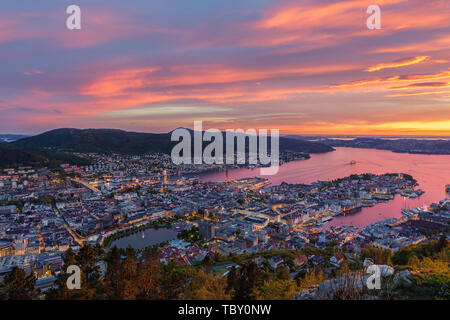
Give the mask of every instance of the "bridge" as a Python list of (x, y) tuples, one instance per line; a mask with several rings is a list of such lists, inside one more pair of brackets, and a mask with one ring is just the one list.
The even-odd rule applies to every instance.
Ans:
[(69, 178), (70, 180), (71, 181), (79, 184), (86, 188), (95, 193), (101, 193), (101, 191), (97, 188), (82, 180), (81, 180), (74, 178)]

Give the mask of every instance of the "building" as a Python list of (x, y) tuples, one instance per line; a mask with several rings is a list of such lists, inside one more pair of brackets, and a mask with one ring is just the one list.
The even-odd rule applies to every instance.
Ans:
[(0, 206), (0, 214), (13, 214), (17, 212), (17, 207), (14, 205), (10, 205), (8, 206)]
[(274, 256), (269, 260), (269, 264), (272, 268), (276, 269), (281, 266), (284, 262), (284, 259), (280, 256)]
[(207, 241), (213, 239), (215, 236), (215, 227), (213, 223), (205, 221), (203, 221), (199, 223), (199, 232), (202, 237)]
[(304, 255), (299, 255), (301, 256), (297, 256), (293, 261), (295, 266), (298, 267), (299, 267), (307, 263), (308, 262), (308, 258)]
[(13, 243), (10, 241), (1, 241), (0, 244), (0, 257), (10, 256), (14, 254), (14, 250)]
[(336, 254), (330, 258), (330, 263), (335, 266), (339, 266), (344, 260), (343, 256), (340, 254), (338, 253)]

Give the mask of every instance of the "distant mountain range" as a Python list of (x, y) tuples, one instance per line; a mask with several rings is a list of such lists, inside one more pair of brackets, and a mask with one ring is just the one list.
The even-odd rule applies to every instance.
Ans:
[[(171, 133), (149, 133), (129, 132), (121, 130), (111, 129), (77, 129), (65, 128), (50, 131), (34, 136), (21, 139), (9, 144), (11, 147), (23, 149), (31, 148), (41, 148), (84, 153), (108, 153), (110, 152), (128, 154), (161, 153), (170, 154), (172, 149), (178, 142), (171, 141)], [(288, 151), (310, 153), (322, 153), (335, 150), (331, 147), (320, 143), (286, 138), (280, 136), (280, 151)], [(206, 146), (209, 142), (204, 143)], [(193, 131), (190, 130), (192, 136)]]
[(23, 135), (9, 134), (0, 134), (0, 143), (7, 143), (11, 142), (24, 138), (28, 137), (27, 135)]
[[(440, 138), (433, 139), (415, 138), (378, 138), (370, 137), (348, 138), (343, 139), (337, 138), (332, 139), (325, 137), (309, 137), (309, 139), (314, 139), (314, 141), (331, 146), (336, 147), (368, 148), (373, 149), (388, 150), (399, 153), (424, 154), (436, 154), (443, 155), (450, 154), (450, 139)], [(289, 138), (296, 139), (305, 139), (305, 136), (300, 136), (290, 135)]]

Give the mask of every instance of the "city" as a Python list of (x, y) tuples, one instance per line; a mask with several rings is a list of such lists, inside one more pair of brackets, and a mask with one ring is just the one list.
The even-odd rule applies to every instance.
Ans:
[[(427, 207), (402, 210), (402, 218), (380, 220), (361, 229), (353, 226), (327, 226), (327, 222), (338, 216), (358, 214), (362, 207), (371, 207), (381, 202), (389, 202), (397, 195), (416, 197), (423, 193), (412, 176), (400, 173), (354, 175), (330, 181), (318, 181), (311, 184), (289, 184), (271, 185), (267, 178), (256, 177), (220, 182), (203, 182), (197, 177), (207, 170), (207, 165), (173, 165), (168, 155), (156, 154), (141, 156), (78, 154), (93, 163), (85, 166), (63, 164), (57, 169), (23, 167), (3, 169), (0, 182), (0, 276), (4, 276), (17, 266), (36, 278), (36, 285), (43, 293), (54, 285), (58, 275), (63, 271), (64, 255), (69, 248), (75, 252), (85, 245), (109, 250), (116, 245), (123, 250), (132, 245), (139, 253), (156, 246), (160, 263), (166, 264), (172, 261), (198, 267), (208, 257), (222, 256), (213, 267), (215, 276), (227, 275), (233, 266), (238, 266), (231, 257), (228, 261), (224, 257), (251, 255), (258, 266), (266, 265), (275, 270), (287, 266), (290, 276), (293, 280), (303, 269), (320, 268), (329, 274), (334, 269), (339, 269), (344, 261), (353, 262), (361, 258), (361, 251), (368, 247), (389, 249), (393, 252), (412, 245), (428, 243), (439, 240), (442, 231), (447, 231), (450, 217), (450, 198), (444, 199)], [(305, 248), (323, 250), (332, 245), (337, 253), (330, 257), (301, 254), (288, 263), (277, 251), (299, 252)], [(158, 239), (150, 239), (153, 233), (145, 234), (146, 230), (162, 231)], [(221, 166), (212, 170), (229, 170)], [(101, 264), (104, 273), (107, 267)]]
[(0, 300), (2, 310), (13, 309), (13, 314), (27, 310), (35, 315), (97, 316), (84, 306), (90, 303), (103, 319), (105, 310), (128, 317), (161, 315), (178, 319), (279, 319), (311, 313), (350, 314), (360, 317), (394, 315), (376, 303), (394, 304), (401, 317), (420, 308), (422, 300), (434, 300), (433, 310), (450, 299), (450, 27), (449, 0), (247, 0), (243, 1), (133, 0), (126, 1), (94, 0), (53, 1), (1, 0), (0, 9)]

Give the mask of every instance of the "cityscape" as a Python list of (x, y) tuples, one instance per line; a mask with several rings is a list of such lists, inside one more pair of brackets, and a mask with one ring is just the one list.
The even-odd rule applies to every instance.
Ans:
[[(110, 261), (103, 255), (109, 250), (117, 250), (128, 259), (130, 255), (137, 260), (152, 252), (152, 259), (163, 268), (186, 268), (192, 270), (207, 268), (211, 274), (198, 276), (213, 276), (218, 282), (242, 268), (254, 264), (276, 278), (263, 283), (269, 287), (279, 281), (286, 287), (279, 292), (258, 292), (260, 299), (318, 299), (333, 293), (325, 285), (330, 275), (346, 270), (356, 269), (362, 257), (392, 264), (391, 259), (402, 260), (405, 250), (415, 246), (429, 246), (444, 241), (447, 236), (450, 216), (450, 199), (446, 198), (420, 207), (402, 208), (398, 218), (375, 217), (377, 221), (366, 225), (332, 225), (333, 220), (366, 214), (365, 209), (392, 202), (395, 198), (418, 199), (425, 193), (413, 176), (405, 173), (355, 174), (333, 180), (296, 184), (288, 183), (274, 184), (267, 178), (256, 176), (256, 168), (232, 165), (174, 165), (168, 154), (131, 155), (86, 153), (75, 153), (90, 164), (84, 165), (61, 164), (55, 168), (23, 166), (3, 169), (0, 179), (0, 227), (0, 274), (5, 278), (17, 267), (34, 277), (36, 290), (42, 295), (51, 297), (60, 278), (66, 276), (67, 252), (82, 252), (88, 248), (98, 253), (94, 260), (100, 279), (106, 277), (111, 270)], [(208, 181), (208, 175), (217, 173), (226, 175), (245, 170), (250, 173), (249, 177), (219, 181)], [(211, 289), (209, 298), (227, 299), (233, 297), (226, 283), (222, 283), (222, 287)], [(300, 158), (283, 156), (286, 161), (281, 166), (312, 161), (307, 155)], [(188, 292), (167, 292), (179, 298), (194, 294), (185, 288)], [(359, 166), (357, 160), (342, 165), (352, 168)], [(132, 296), (118, 296), (113, 298), (139, 299), (137, 294)], [(413, 271), (406, 270), (398, 273), (406, 277)], [(108, 297), (108, 293), (99, 293), (94, 298)], [(307, 275), (315, 272), (319, 274), (310, 280)], [(252, 296), (244, 296), (234, 298), (248, 299)]]
[[(275, 300), (289, 301), (294, 308), (315, 300), (450, 300), (450, 90), (449, 4), (445, 1), (391, 0), (369, 2), (356, 0), (211, 2), (174, 0), (175, 6), (161, 1), (130, 0), (134, 8), (118, 2), (80, 0), (68, 6), (45, 0), (26, 9), (6, 0), (0, 18), (0, 178), (0, 300), (120, 300), (187, 301), (176, 305), (177, 316), (208, 318), (214, 315), (274, 315)], [(219, 310), (202, 304), (198, 301), (223, 301)], [(419, 12), (424, 19), (411, 22)], [(248, 305), (224, 303), (246, 301)]]

